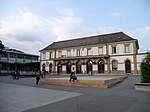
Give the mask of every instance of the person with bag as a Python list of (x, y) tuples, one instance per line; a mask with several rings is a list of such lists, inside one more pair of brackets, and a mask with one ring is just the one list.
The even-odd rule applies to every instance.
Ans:
[(69, 79), (70, 83), (72, 78), (73, 80), (73, 83), (76, 83), (74, 81), (78, 79), (77, 78), (75, 74), (75, 72), (72, 72), (70, 76), (70, 81)]

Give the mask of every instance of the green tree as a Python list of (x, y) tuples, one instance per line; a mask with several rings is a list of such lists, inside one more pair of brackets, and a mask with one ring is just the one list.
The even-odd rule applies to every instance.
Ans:
[(0, 40), (0, 50), (3, 50), (4, 48), (4, 46)]
[(143, 60), (141, 64), (141, 82), (144, 83), (150, 83), (150, 52), (148, 52), (148, 53), (144, 59)]

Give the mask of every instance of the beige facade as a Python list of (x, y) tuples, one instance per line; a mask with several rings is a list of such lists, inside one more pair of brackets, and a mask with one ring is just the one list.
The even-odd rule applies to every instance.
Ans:
[(56, 49), (45, 50), (41, 50), (40, 53), (40, 60), (41, 70), (44, 69), (49, 72), (51, 73), (64, 74), (70, 74), (72, 70), (75, 70), (77, 74), (124, 74), (128, 73), (133, 74), (140, 74), (140, 62), (141, 64), (143, 57), (147, 54), (138, 54), (137, 51), (138, 51), (137, 40), (127, 40), (129, 41), (110, 42), (102, 44), (85, 45), (72, 47), (62, 48), (61, 47)]

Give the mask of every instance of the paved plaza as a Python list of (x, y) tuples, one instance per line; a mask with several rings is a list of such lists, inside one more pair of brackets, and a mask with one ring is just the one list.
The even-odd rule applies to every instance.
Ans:
[(138, 91), (137, 92), (134, 88), (134, 83), (139, 82), (140, 80), (140, 76), (130, 76), (122, 82), (116, 85), (111, 88), (106, 89), (96, 88), (90, 88), (80, 87), (66, 86), (44, 85), (35, 85), (35, 78), (21, 78), (18, 80), (13, 80), (10, 76), (6, 77), (2, 76), (4, 77), (0, 77), (0, 112), (21, 112), (19, 111), (28, 112), (82, 112), (150, 112), (150, 92)]
[[(1, 89), (0, 94), (2, 99), (0, 100), (0, 104), (1, 112), (18, 112), (41, 106), (49, 104), (63, 100), (69, 98), (77, 96), (82, 94), (70, 92), (61, 91), (48, 89), (45, 89), (33, 87), (23, 86), (12, 84), (0, 83), (0, 87)], [(3, 105), (4, 104), (6, 105)]]

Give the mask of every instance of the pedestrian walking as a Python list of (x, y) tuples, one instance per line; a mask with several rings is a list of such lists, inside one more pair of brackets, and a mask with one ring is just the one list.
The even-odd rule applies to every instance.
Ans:
[(43, 78), (45, 78), (46, 72), (46, 70), (44, 70), (43, 73)]
[(43, 73), (44, 75), (43, 71), (44, 70), (40, 71), (41, 78), (43, 78)]
[(20, 77), (20, 72), (21, 71), (17, 70), (16, 75), (17, 81)]
[(12, 78), (15, 79), (16, 79), (16, 72), (14, 70), (12, 73)]
[(38, 72), (37, 70), (35, 74), (36, 78), (36, 84), (38, 85), (40, 78), (40, 74), (39, 69)]

